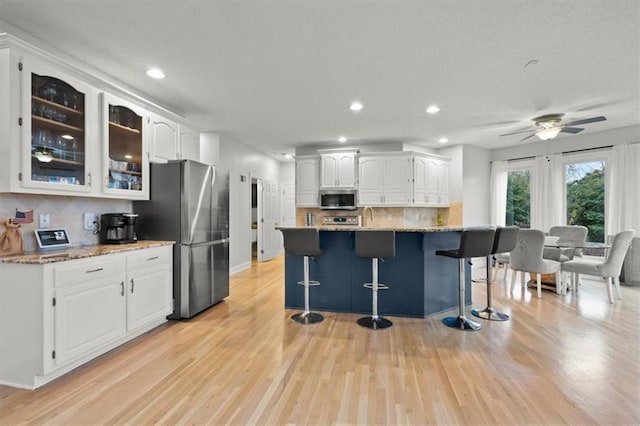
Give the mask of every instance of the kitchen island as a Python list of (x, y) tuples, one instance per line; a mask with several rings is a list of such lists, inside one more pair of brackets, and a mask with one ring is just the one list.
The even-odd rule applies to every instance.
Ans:
[[(380, 315), (413, 317), (426, 317), (458, 307), (458, 260), (436, 255), (436, 250), (457, 248), (460, 241), (462, 227), (432, 227), (427, 228), (393, 228), (396, 232), (396, 253), (394, 258), (379, 262), (379, 281), (389, 286), (389, 290), (379, 291), (378, 308)], [(310, 261), (310, 279), (320, 281), (320, 285), (311, 289), (311, 310), (362, 313), (366, 314), (371, 312), (372, 291), (362, 286), (366, 282), (371, 282), (371, 260), (355, 256), (355, 231), (380, 228), (347, 227), (343, 226), (325, 227), (318, 227), (323, 254)], [(296, 283), (303, 278), (303, 262), (301, 256), (285, 255), (285, 308), (303, 309), (304, 287)], [(465, 276), (466, 305), (471, 303), (471, 280), (470, 265), (466, 263)]]

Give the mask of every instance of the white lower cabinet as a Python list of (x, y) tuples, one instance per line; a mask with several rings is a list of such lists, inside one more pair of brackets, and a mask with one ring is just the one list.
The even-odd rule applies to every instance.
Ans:
[(0, 289), (0, 384), (31, 389), (36, 388), (139, 335), (163, 323), (172, 310), (172, 245), (162, 246), (48, 264), (30, 264), (0, 263), (0, 274), (3, 278)]
[(153, 321), (157, 318), (169, 315), (172, 311), (172, 280), (171, 265), (172, 259), (170, 250), (150, 249), (140, 253), (127, 254), (127, 282), (126, 325), (127, 331), (133, 331)]
[(55, 292), (56, 305), (54, 309), (55, 327), (55, 353), (51, 355), (55, 361), (54, 365), (60, 365), (86, 354), (120, 337), (125, 334), (125, 298), (123, 292), (123, 276), (94, 281), (87, 281), (77, 285), (61, 288)]

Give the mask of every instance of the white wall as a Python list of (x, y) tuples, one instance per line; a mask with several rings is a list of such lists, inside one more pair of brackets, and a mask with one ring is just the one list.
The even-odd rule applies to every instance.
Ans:
[(463, 226), (477, 226), (489, 224), (490, 155), (490, 151), (485, 149), (472, 146), (464, 146), (463, 153), (463, 171), (462, 180), (463, 202)]
[(280, 174), (280, 182), (284, 184), (285, 183), (290, 183), (295, 184), (295, 163), (292, 161), (286, 162), (281, 163)]
[(274, 159), (234, 139), (223, 133), (211, 132), (203, 132), (201, 136), (201, 153), (205, 153), (207, 159), (216, 165), (229, 170), (230, 174), (230, 273), (232, 274), (247, 268), (251, 266), (251, 178), (259, 178), (280, 184), (280, 163)]

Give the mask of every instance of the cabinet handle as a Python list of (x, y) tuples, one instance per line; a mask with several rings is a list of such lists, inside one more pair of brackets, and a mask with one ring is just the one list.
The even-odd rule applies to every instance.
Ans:
[(121, 296), (124, 296), (124, 281), (122, 281), (121, 284)]
[(151, 261), (159, 258), (159, 256), (155, 256), (148, 258), (147, 261)]
[(86, 273), (93, 273), (98, 272), (103, 270), (103, 268), (96, 268), (98, 269), (88, 270), (87, 269)]
[(134, 291), (134, 279), (132, 279), (130, 280), (131, 286), (131, 290), (130, 290), (133, 295)]

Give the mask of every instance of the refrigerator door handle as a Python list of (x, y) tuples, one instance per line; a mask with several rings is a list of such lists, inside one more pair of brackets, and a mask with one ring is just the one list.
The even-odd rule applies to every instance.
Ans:
[(202, 208), (203, 200), (208, 183), (209, 177), (212, 171), (212, 167), (210, 165), (207, 170), (206, 174), (201, 184), (197, 205), (195, 213), (189, 234), (189, 240), (188, 238), (189, 243), (193, 241), (193, 237), (200, 214), (201, 208)]
[(229, 243), (230, 239), (231, 238), (224, 238), (222, 239), (221, 239), (210, 241), (199, 243), (190, 244), (184, 243), (180, 244), (181, 246), (186, 247), (199, 247), (216, 245), (220, 244)]

